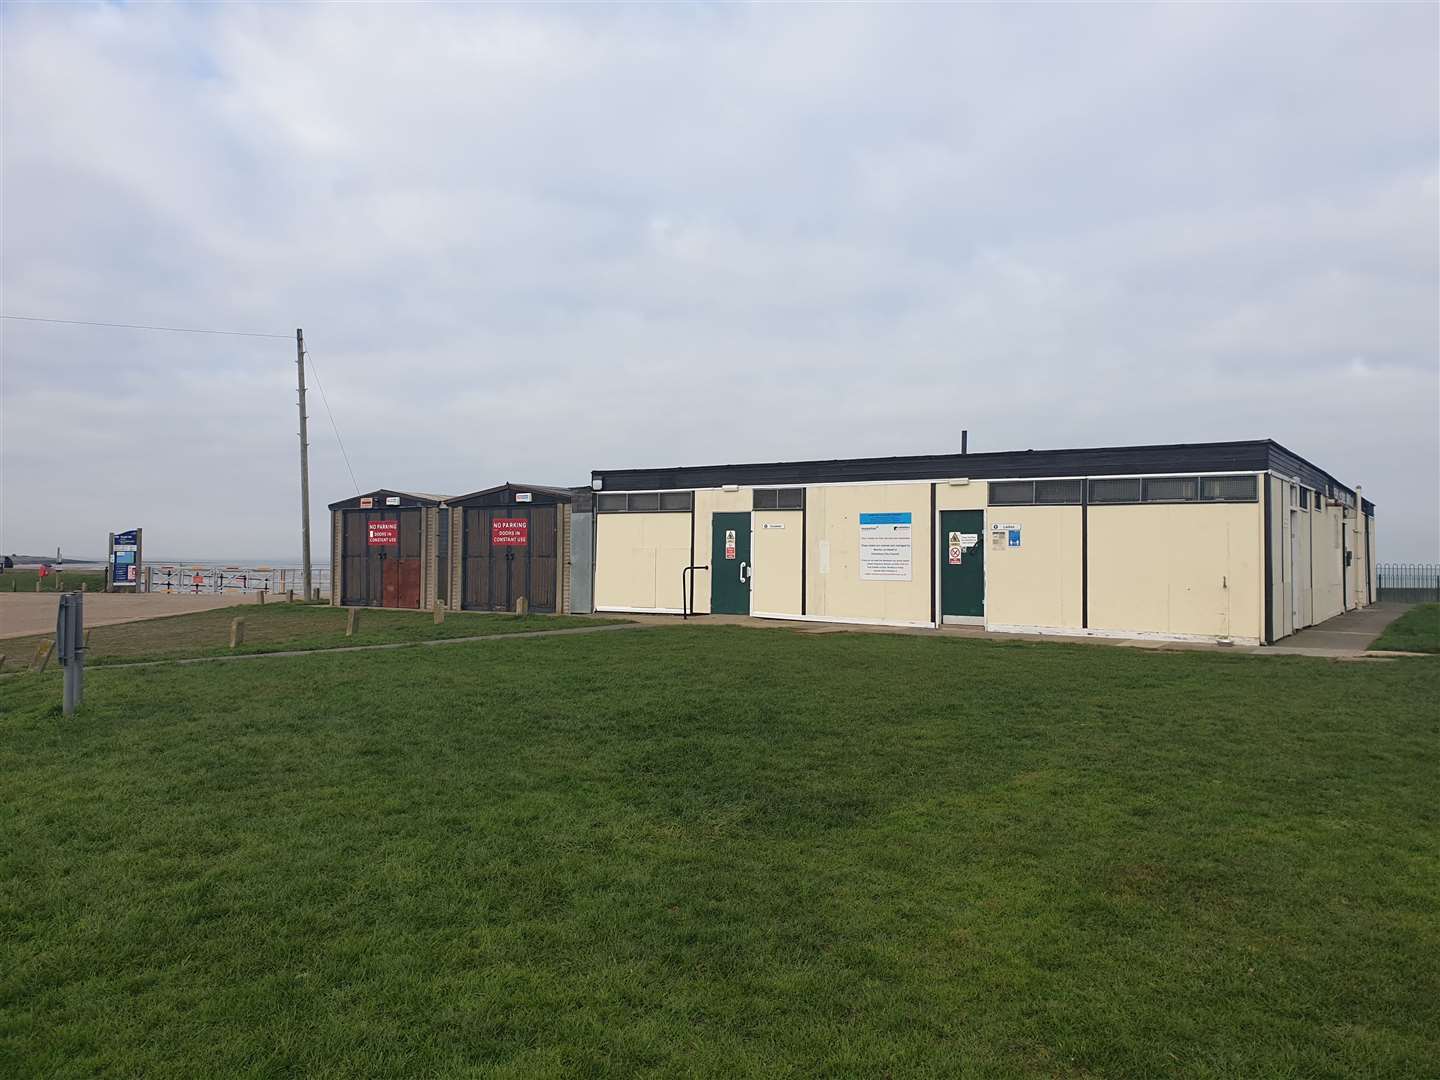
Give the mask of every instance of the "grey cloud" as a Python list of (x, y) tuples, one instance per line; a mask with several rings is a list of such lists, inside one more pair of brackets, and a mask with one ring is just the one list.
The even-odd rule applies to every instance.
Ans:
[[(12, 6), (4, 13), (4, 306), (7, 312), (285, 331), (302, 324), (363, 485), (466, 491), (504, 478), (583, 483), (591, 467), (951, 450), (963, 425), (984, 449), (1275, 436), (1380, 503), (1382, 556), (1436, 559), (1440, 440), (1437, 316), (1437, 16), (1434, 7), (1165, 6), (1161, 7), (144, 7)], [(283, 341), (180, 338), (4, 323), (2, 547), (95, 549), (107, 530), (139, 517), (168, 554), (277, 557), (296, 550), (293, 349)], [(312, 403), (316, 507), (351, 486), (317, 395)]]

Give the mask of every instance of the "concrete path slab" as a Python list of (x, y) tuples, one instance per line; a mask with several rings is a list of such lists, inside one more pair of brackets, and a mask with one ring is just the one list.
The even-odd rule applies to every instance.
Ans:
[[(148, 594), (86, 593), (84, 603), (84, 626), (90, 627), (132, 622), (168, 616), (186, 614), (256, 602), (254, 597), (220, 594)], [(0, 593), (0, 639), (54, 633), (59, 597), (59, 593)]]
[(1383, 602), (1344, 613), (1281, 640), (1265, 651), (1302, 655), (1352, 655), (1366, 650), (1371, 642), (1380, 636), (1388, 626), (1413, 605), (1403, 603)]
[[(689, 618), (689, 625), (704, 626), (727, 625), (791, 630), (803, 633), (868, 633), (936, 635), (1002, 641), (1021, 641), (1055, 644), (1080, 644), (1162, 651), (1206, 651), (1251, 655), (1297, 655), (1336, 659), (1354, 659), (1362, 657), (1373, 640), (1412, 605), (1401, 603), (1378, 603), (1362, 609), (1346, 613), (1268, 646), (1227, 645), (1211, 642), (1176, 641), (1152, 638), (1128, 638), (1057, 634), (1033, 634), (989, 631), (979, 626), (914, 627), (797, 621), (738, 615), (700, 615)], [(645, 625), (678, 626), (685, 624), (680, 616), (625, 613), (623, 617)], [(1373, 660), (1407, 654), (1377, 654)]]

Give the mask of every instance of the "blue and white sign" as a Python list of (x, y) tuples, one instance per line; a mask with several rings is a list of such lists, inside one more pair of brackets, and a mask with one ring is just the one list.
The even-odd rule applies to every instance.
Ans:
[(1008, 548), (1019, 548), (1021, 545), (1021, 529), (1018, 525), (1008, 530)]
[(117, 546), (135, 546), (138, 542), (137, 530), (128, 530), (128, 531), (116, 533), (114, 537), (114, 544)]
[(859, 567), (861, 580), (911, 581), (913, 574), (912, 539), (912, 514), (908, 512), (860, 513)]
[(135, 585), (137, 580), (137, 569), (134, 551), (115, 551), (114, 556), (114, 561), (112, 573), (112, 582), (116, 585)]

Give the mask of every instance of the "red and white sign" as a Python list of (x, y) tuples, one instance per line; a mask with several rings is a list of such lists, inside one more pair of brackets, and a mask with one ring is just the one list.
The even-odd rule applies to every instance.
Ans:
[(524, 546), (528, 544), (528, 519), (496, 518), (492, 520), (491, 540), (492, 546)]
[(367, 524), (367, 536), (368, 546), (378, 546), (397, 545), (399, 541), (399, 520), (369, 520)]
[(725, 557), (728, 561), (736, 559), (736, 530), (726, 530), (725, 535)]
[(371, 509), (374, 505), (374, 501), (373, 497), (361, 497), (359, 501), (359, 505), (361, 509)]

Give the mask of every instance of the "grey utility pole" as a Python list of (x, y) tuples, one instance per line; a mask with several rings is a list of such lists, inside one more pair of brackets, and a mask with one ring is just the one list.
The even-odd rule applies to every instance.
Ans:
[(302, 542), (303, 594), (307, 602), (311, 599), (312, 589), (308, 456), (308, 429), (307, 424), (303, 329), (296, 329), (298, 390), (302, 523)]

